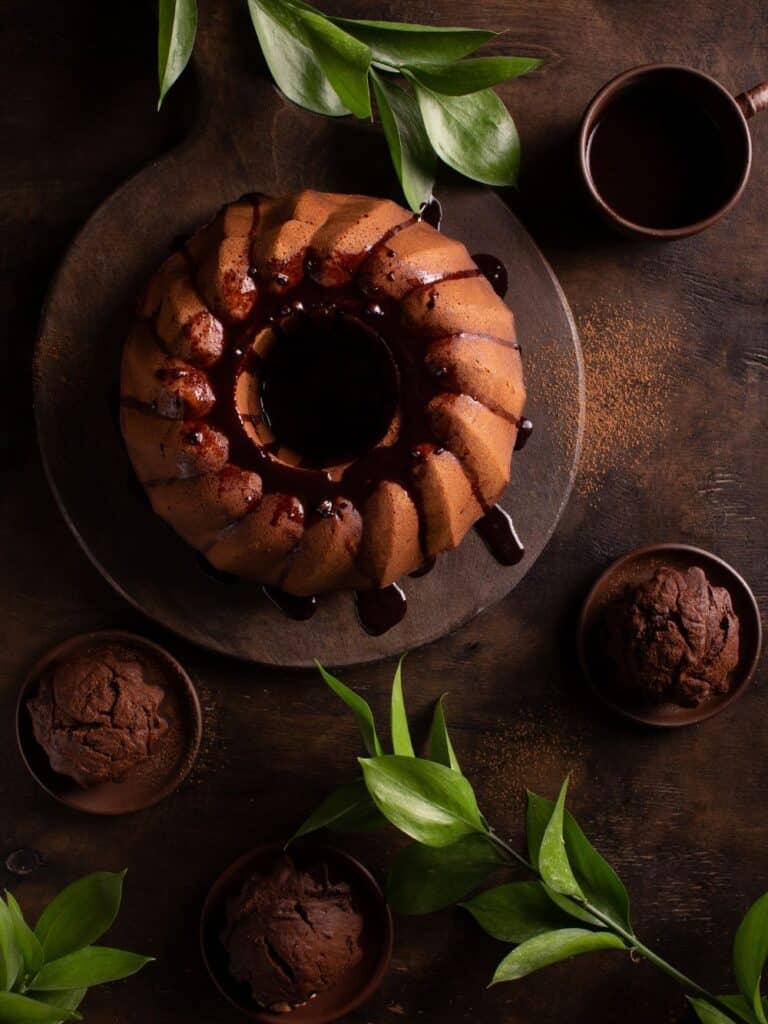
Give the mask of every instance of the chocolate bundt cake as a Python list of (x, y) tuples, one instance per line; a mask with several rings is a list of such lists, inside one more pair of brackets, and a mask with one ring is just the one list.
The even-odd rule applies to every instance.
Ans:
[(121, 382), (121, 427), (131, 460), (155, 511), (218, 569), (301, 596), (332, 590), (382, 588), (459, 543), (470, 528), (496, 502), (507, 483), (525, 395), (513, 316), (464, 247), (390, 200), (306, 191), (279, 198), (247, 197), (229, 206), (164, 263), (149, 284), (124, 349)]

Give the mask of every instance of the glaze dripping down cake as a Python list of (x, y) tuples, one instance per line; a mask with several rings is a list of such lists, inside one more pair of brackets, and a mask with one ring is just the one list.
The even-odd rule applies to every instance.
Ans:
[(460, 543), (470, 527), (492, 507), (506, 486), (526, 395), (512, 314), (462, 245), (389, 200), (305, 191), (280, 198), (248, 197), (230, 205), (163, 264), (149, 284), (124, 349), (121, 378), (121, 426), (131, 461), (155, 511), (217, 569), (301, 596), (336, 590), (382, 588)]

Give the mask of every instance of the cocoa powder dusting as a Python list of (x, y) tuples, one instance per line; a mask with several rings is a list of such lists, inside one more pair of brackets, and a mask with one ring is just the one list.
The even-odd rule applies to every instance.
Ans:
[(566, 772), (573, 771), (575, 785), (585, 758), (581, 729), (565, 726), (566, 715), (561, 707), (548, 703), (542, 708), (525, 704), (517, 705), (511, 720), (479, 736), (472, 758), (465, 765), (466, 774), (472, 777), (481, 807), (492, 809), (494, 826), (511, 831), (517, 827), (524, 813), (526, 789), (530, 787), (537, 792), (556, 793)]
[(633, 308), (630, 303), (599, 304), (578, 319), (584, 357), (587, 395), (587, 411), (582, 454), (576, 488), (581, 495), (595, 501), (608, 472), (619, 463), (626, 473), (637, 467), (654, 452), (669, 427), (668, 413), (672, 387), (670, 365), (673, 354), (679, 349), (683, 328), (682, 320), (674, 314), (648, 315)]

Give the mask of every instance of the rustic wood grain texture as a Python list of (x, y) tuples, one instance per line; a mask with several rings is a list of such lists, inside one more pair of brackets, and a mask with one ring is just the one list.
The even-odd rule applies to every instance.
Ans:
[[(764, 666), (744, 699), (712, 722), (667, 736), (627, 725), (596, 706), (578, 676), (572, 635), (576, 612), (591, 581), (611, 559), (634, 545), (669, 539), (710, 547), (742, 571), (768, 609), (768, 293), (768, 120), (752, 121), (756, 166), (740, 207), (709, 233), (665, 248), (613, 238), (586, 212), (574, 179), (573, 140), (580, 113), (600, 83), (626, 66), (650, 60), (678, 60), (701, 66), (737, 92), (765, 78), (767, 15), (763, 4), (702, 1), (683, 10), (660, 0), (533, 0), (529, 3), (336, 0), (339, 13), (509, 28), (506, 44), (551, 59), (543, 72), (502, 89), (522, 129), (525, 169), (519, 194), (507, 197), (553, 263), (584, 331), (588, 394), (587, 440), (595, 446), (555, 539), (515, 593), (449, 637), (413, 654), (405, 669), (408, 696), (422, 730), (436, 696), (447, 689), (456, 748), (488, 814), (503, 833), (520, 841), (525, 786), (552, 795), (565, 771), (573, 770), (572, 808), (630, 885), (639, 934), (716, 991), (729, 989), (729, 938), (747, 905), (768, 887)], [(133, 980), (92, 993), (86, 1006), (90, 1024), (143, 1024), (148, 1021), (224, 1024), (238, 1019), (219, 999), (202, 971), (194, 934), (202, 898), (217, 873), (250, 845), (284, 836), (331, 785), (348, 775), (359, 744), (351, 721), (311, 673), (255, 669), (199, 650), (155, 629), (123, 603), (88, 563), (61, 519), (44, 481), (32, 431), (29, 364), (41, 299), (62, 252), (87, 215), (119, 182), (182, 138), (197, 117), (200, 77), (231, 102), (262, 63), (242, 12), (231, 21), (226, 0), (202, 0), (202, 67), (183, 81), (160, 116), (154, 113), (154, 30), (151, 5), (7, 1), (0, 16), (2, 273), (0, 283), (5, 381), (12, 381), (3, 405), (0, 743), (6, 754), (0, 784), (0, 858), (27, 846), (43, 852), (45, 864), (24, 881), (0, 869), (0, 877), (34, 912), (63, 883), (93, 868), (130, 868), (125, 909), (110, 939), (158, 955), (158, 964)], [(25, 670), (46, 648), (78, 631), (102, 626), (134, 629), (167, 644), (196, 678), (206, 712), (206, 742), (193, 777), (174, 799), (129, 820), (82, 819), (52, 802), (30, 779), (13, 749), (13, 703)], [(561, 1021), (639, 1024), (686, 1019), (679, 991), (649, 967), (607, 954), (559, 966), (516, 985), (483, 988), (503, 947), (482, 935), (457, 911), (398, 922), (394, 966), (382, 990), (349, 1024), (407, 1021), (496, 1024)], [(605, 445), (606, 333), (624, 337), (626, 324), (594, 330), (595, 309), (617, 310), (632, 323), (656, 374), (637, 373), (649, 414), (629, 405), (635, 441)], [(344, 673), (383, 714), (393, 666), (391, 660)], [(393, 845), (350, 839), (346, 845), (381, 872)], [(230, 77), (213, 59), (234, 24)], [(276, 150), (264, 160), (289, 159)]]

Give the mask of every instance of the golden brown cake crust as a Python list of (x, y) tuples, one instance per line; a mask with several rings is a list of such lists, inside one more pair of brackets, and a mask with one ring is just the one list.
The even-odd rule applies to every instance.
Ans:
[[(332, 590), (382, 588), (442, 552), (457, 546), (471, 526), (496, 502), (509, 480), (510, 463), (526, 397), (512, 312), (497, 295), (464, 246), (389, 200), (306, 191), (278, 198), (248, 196), (228, 206), (164, 263), (147, 287), (124, 351), (121, 384), (121, 427), (133, 466), (156, 512), (217, 568), (300, 596)], [(359, 451), (343, 451), (325, 463), (297, 450), (276, 433), (261, 400), (271, 351), (303, 331), (317, 340), (340, 338), (354, 356), (357, 345), (379, 347), (387, 364), (373, 379), (393, 389), (392, 405), (378, 434)]]

